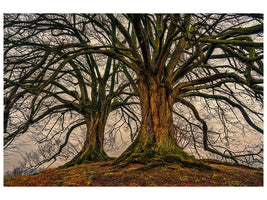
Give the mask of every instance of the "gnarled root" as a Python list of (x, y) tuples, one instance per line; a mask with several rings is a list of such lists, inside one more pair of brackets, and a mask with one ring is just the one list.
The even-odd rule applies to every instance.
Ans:
[[(123, 168), (131, 164), (136, 164), (136, 163), (144, 165), (144, 166), (137, 169), (138, 170), (148, 170), (155, 167), (162, 166), (168, 166), (168, 163), (174, 163), (180, 166), (192, 168), (204, 169), (205, 170), (217, 170), (206, 164), (198, 160), (196, 160), (192, 157), (188, 158), (190, 159), (185, 159), (179, 155), (173, 154), (159, 155), (155, 155), (152, 157), (147, 157), (147, 155), (140, 153), (130, 154), (127, 159), (120, 158), (119, 160), (115, 160), (112, 164), (114, 168)], [(124, 158), (128, 156), (126, 155), (125, 154)]]
[(100, 162), (112, 160), (112, 158), (111, 158), (104, 153), (98, 152), (100, 151), (93, 150), (89, 150), (87, 151), (86, 151), (79, 156), (77, 156), (69, 162), (60, 167), (63, 168), (73, 166), (77, 164), (87, 163), (96, 162)]

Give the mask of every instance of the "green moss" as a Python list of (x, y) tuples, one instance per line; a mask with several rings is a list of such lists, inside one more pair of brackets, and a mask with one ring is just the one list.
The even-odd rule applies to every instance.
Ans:
[(167, 171), (167, 167), (165, 167), (161, 170), (165, 172)]
[(240, 182), (240, 181), (231, 180), (232, 184), (235, 186), (248, 186), (243, 184)]
[(180, 171), (184, 171), (184, 168), (178, 168), (180, 169), (176, 169), (175, 171), (180, 172)]
[(148, 180), (154, 178), (153, 176), (149, 175), (145, 177), (145, 180)]
[(73, 160), (67, 163), (62, 166), (59, 167), (59, 169), (61, 168), (73, 166), (76, 164), (88, 163), (95, 162), (99, 162), (111, 160), (111, 158), (107, 156), (105, 152), (101, 152), (97, 150), (92, 147), (90, 147), (85, 151), (75, 160)]
[(106, 174), (105, 172), (105, 176), (111, 176), (115, 174), (111, 172), (107, 172)]
[(88, 176), (87, 184), (90, 185), (93, 181), (94, 179), (95, 181), (95, 177), (93, 175), (89, 175), (91, 176)]
[(163, 165), (163, 167), (165, 162), (177, 163), (177, 164), (181, 163), (184, 165), (190, 165), (196, 159), (192, 156), (191, 156), (181, 149), (176, 143), (170, 136), (166, 135), (166, 137), (161, 137), (159, 142), (155, 143), (155, 142), (151, 135), (150, 135), (141, 128), (141, 130), (135, 141), (128, 148), (122, 155), (113, 162), (114, 167), (118, 167), (120, 168), (125, 167), (131, 163), (138, 163), (142, 164), (147, 165), (144, 169), (148, 169), (152, 167)]
[(63, 177), (63, 180), (65, 181), (70, 178), (70, 176), (67, 176)]
[(185, 177), (180, 177), (180, 180), (183, 181), (188, 181), (188, 179), (189, 181), (188, 176), (183, 176)]

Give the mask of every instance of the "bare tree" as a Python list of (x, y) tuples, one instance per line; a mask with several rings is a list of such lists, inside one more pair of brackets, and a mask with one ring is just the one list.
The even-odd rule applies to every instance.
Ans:
[[(175, 134), (173, 115), (173, 106), (179, 103), (178, 117), (188, 124), (195, 143), (199, 141), (199, 135), (201, 130), (201, 144), (203, 149), (225, 158), (231, 159), (238, 163), (239, 158), (249, 155), (259, 156), (262, 152), (261, 148), (253, 152), (233, 154), (230, 149), (218, 143), (222, 136), (226, 139), (236, 132), (238, 127), (244, 128), (243, 133), (251, 130), (262, 133), (263, 117), (262, 109), (263, 97), (263, 35), (263, 16), (259, 14), (145, 14), (109, 14), (107, 15), (86, 15), (94, 23), (94, 27), (103, 37), (110, 38), (112, 44), (102, 48), (100, 43), (96, 45), (97, 51), (106, 54), (121, 61), (136, 74), (137, 82), (130, 81), (139, 97), (142, 117), (141, 129), (136, 139), (126, 151), (114, 162), (122, 167), (132, 162), (149, 163), (153, 161), (170, 161), (181, 162), (192, 159), (177, 144), (177, 134)], [(112, 33), (107, 27), (116, 26), (118, 31)], [(229, 125), (233, 125), (237, 128), (230, 131)], [(213, 130), (211, 126), (218, 126), (218, 130)], [(193, 118), (197, 122), (192, 122), (189, 118)]]
[[(88, 20), (76, 15), (66, 14), (54, 15), (42, 14), (6, 14), (4, 25), (4, 56), (5, 62), (4, 73), (5, 94), (4, 123), (4, 144), (6, 148), (19, 136), (30, 131), (35, 139), (39, 144), (46, 144), (42, 146), (38, 146), (39, 150), (34, 163), (39, 165), (66, 155), (67, 150), (67, 159), (75, 152), (75, 156), (67, 165), (88, 161), (101, 161), (110, 160), (104, 150), (104, 131), (109, 113), (119, 108), (126, 107), (136, 103), (131, 100), (132, 95), (129, 91), (129, 84), (120, 69), (120, 62), (103, 55), (94, 55), (83, 50), (84, 46), (100, 38), (93, 38), (94, 34), (89, 30), (90, 26)], [(82, 148), (78, 150), (72, 145), (72, 153), (68, 153), (71, 147), (65, 148), (69, 144), (71, 136), (82, 127), (84, 132), (84, 141)]]

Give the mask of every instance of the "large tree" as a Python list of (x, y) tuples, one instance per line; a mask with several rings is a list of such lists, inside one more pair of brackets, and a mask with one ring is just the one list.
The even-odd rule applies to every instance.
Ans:
[(128, 89), (129, 85), (127, 80), (118, 83), (118, 78), (123, 79), (122, 74), (119, 69), (120, 63), (110, 57), (102, 55), (94, 55), (82, 50), (84, 44), (89, 43), (93, 40), (102, 40), (89, 35), (93, 34), (88, 28), (88, 21), (76, 15), (65, 14), (57, 15), (35, 14), (21, 15), (5, 14), (4, 41), (5, 46), (4, 51), (5, 64), (4, 71), (5, 92), (4, 105), (4, 144), (6, 149), (16, 137), (28, 132), (32, 132), (31, 126), (38, 126), (39, 132), (33, 137), (38, 138), (37, 142), (42, 143), (56, 139), (52, 144), (58, 147), (50, 147), (53, 149), (37, 163), (38, 165), (51, 160), (56, 160), (70, 140), (72, 134), (81, 126), (86, 126), (84, 142), (82, 148), (78, 153), (67, 165), (87, 161), (103, 161), (110, 160), (104, 150), (104, 130), (109, 114), (116, 109), (132, 104), (130, 100), (132, 96)]
[[(230, 115), (224, 112), (225, 104), (236, 118), (243, 118), (240, 123), (244, 121), (255, 130), (262, 133), (262, 123), (263, 115), (262, 111), (263, 93), (263, 45), (262, 41), (263, 23), (263, 16), (258, 14), (156, 14), (109, 14), (105, 15), (83, 15), (91, 20), (96, 31), (103, 37), (108, 38), (111, 44), (102, 48), (100, 44), (95, 46), (104, 53), (123, 62), (128, 70), (134, 71), (137, 79), (132, 85), (139, 97), (142, 116), (141, 129), (136, 139), (130, 146), (115, 162), (121, 166), (133, 162), (149, 163), (153, 160), (160, 161), (183, 161), (192, 159), (177, 145), (173, 120), (173, 106), (178, 103), (189, 109), (199, 124), (197, 125), (202, 131), (202, 143), (204, 149), (223, 157), (232, 159), (237, 162), (237, 158), (245, 155), (233, 155), (230, 150), (226, 151), (211, 145), (209, 137), (212, 133), (203, 115), (210, 113), (210, 99), (217, 105), (217, 111), (213, 112), (214, 116), (220, 119)], [(227, 124), (221, 119), (221, 130), (227, 132)], [(199, 105), (202, 98), (206, 103), (206, 109)], [(111, 30), (112, 25), (116, 27), (116, 32)], [(262, 150), (253, 153), (258, 155)], [(180, 118), (186, 118), (182, 114)]]

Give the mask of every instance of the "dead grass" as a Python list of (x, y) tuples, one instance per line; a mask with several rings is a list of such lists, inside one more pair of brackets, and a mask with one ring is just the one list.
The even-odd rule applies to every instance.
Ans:
[(160, 166), (143, 171), (138, 169), (143, 166), (139, 164), (133, 164), (121, 169), (114, 169), (109, 166), (110, 162), (101, 162), (97, 163), (76, 165), (68, 168), (58, 169), (50, 169), (34, 175), (10, 177), (4, 179), (4, 186), (263, 186), (263, 170), (256, 168), (250, 168), (243, 166), (238, 166), (227, 163), (223, 163), (211, 161), (205, 161), (206, 164), (217, 170), (211, 170), (196, 168), (192, 168), (182, 167), (178, 165), (169, 163), (165, 166)]

